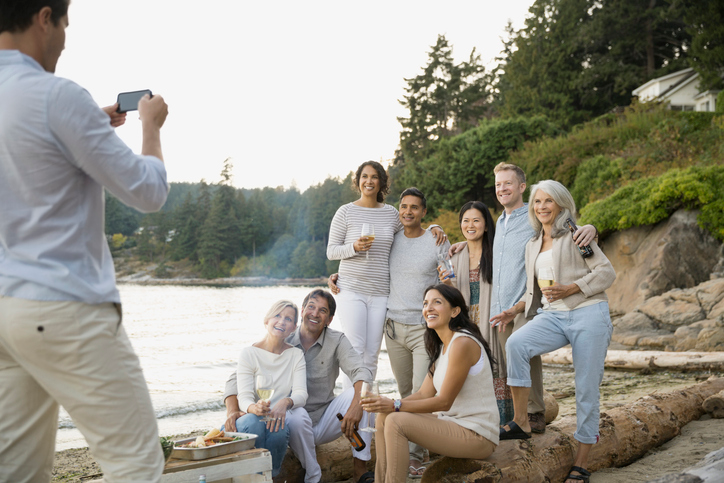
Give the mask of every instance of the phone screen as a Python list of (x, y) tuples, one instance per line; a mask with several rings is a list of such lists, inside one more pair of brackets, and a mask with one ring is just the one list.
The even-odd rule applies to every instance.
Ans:
[(143, 96), (147, 94), (152, 96), (151, 90), (145, 89), (147, 90), (142, 90), (122, 93), (118, 94), (117, 102), (119, 105), (117, 112), (121, 113), (136, 110), (138, 109), (138, 104), (140, 100)]

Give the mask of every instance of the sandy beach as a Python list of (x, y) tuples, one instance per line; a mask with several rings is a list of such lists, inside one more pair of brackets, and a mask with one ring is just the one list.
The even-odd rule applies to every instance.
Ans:
[[(691, 422), (683, 428), (681, 434), (663, 445), (648, 452), (644, 457), (627, 467), (602, 469), (592, 474), (591, 483), (646, 482), (664, 475), (678, 472), (697, 463), (709, 453), (724, 447), (724, 419), (712, 419), (705, 414), (700, 420)], [(629, 403), (649, 394), (670, 392), (706, 380), (711, 373), (684, 373), (666, 372), (649, 374), (614, 371), (606, 371), (601, 388), (602, 411)], [(86, 448), (57, 451), (53, 471), (53, 482), (84, 482), (101, 476), (101, 471)], [(573, 373), (570, 368), (546, 366), (544, 370), (545, 388), (557, 398), (560, 408), (559, 417), (575, 414), (575, 404), (573, 386)], [(192, 428), (188, 435), (200, 434), (204, 428)], [(173, 435), (174, 439), (182, 439), (185, 435)], [(420, 480), (408, 479), (408, 483)], [(350, 479), (344, 483), (355, 483)]]

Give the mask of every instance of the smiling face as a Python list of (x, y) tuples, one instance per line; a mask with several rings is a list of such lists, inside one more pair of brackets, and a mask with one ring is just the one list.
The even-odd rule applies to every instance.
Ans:
[(302, 329), (311, 336), (319, 337), (325, 328), (331, 323), (332, 319), (327, 301), (322, 297), (310, 297), (306, 305), (303, 309), (302, 320)]
[(549, 194), (540, 189), (537, 189), (533, 202), (533, 206), (536, 217), (541, 224), (545, 227), (549, 227), (552, 226), (556, 218), (562, 211), (560, 207)]
[(359, 185), (359, 189), (362, 195), (376, 198), (377, 194), (380, 190), (381, 183), (379, 175), (377, 171), (373, 166), (367, 165), (363, 169), (360, 175)]
[(286, 339), (296, 328), (295, 320), (296, 316), (295, 310), (291, 307), (288, 306), (283, 308), (280, 313), (273, 316), (265, 321), (266, 329), (270, 336), (277, 338)]
[(445, 299), (439, 291), (432, 289), (425, 294), (423, 302), (423, 316), (426, 322), (428, 328), (435, 330), (447, 328), (450, 320), (459, 314), (461, 309), (458, 307), (452, 307), (450, 303)]
[(526, 184), (520, 182), (514, 170), (502, 170), (495, 174), (495, 190), (497, 199), (506, 210), (511, 211), (523, 206), (523, 194), (526, 188)]
[(467, 241), (476, 241), (482, 239), (486, 230), (485, 219), (479, 209), (471, 208), (464, 213), (461, 220), (461, 230)]
[(418, 196), (408, 195), (402, 198), (400, 202), (399, 213), (401, 224), (406, 228), (416, 228), (421, 227), (421, 222), (426, 213), (426, 209), (422, 205), (422, 201)]

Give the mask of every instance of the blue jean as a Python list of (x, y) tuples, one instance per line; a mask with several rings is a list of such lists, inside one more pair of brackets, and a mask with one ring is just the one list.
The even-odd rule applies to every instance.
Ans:
[(289, 428), (286, 424), (284, 429), (274, 432), (267, 429), (265, 422), (261, 421), (262, 417), (252, 414), (247, 414), (237, 419), (236, 426), (238, 432), (257, 434), (256, 445), (257, 448), (263, 448), (270, 451), (272, 458), (272, 476), (276, 476), (279, 472), (283, 461), (286, 454), (289, 437)]
[(607, 301), (593, 305), (568, 311), (549, 311), (539, 310), (537, 315), (509, 338), (506, 347), (508, 367), (508, 385), (518, 387), (531, 387), (529, 358), (558, 349), (570, 343), (572, 348), (572, 355), (575, 374), (577, 427), (574, 438), (583, 444), (594, 444), (599, 440), (600, 394), (599, 387), (603, 377), (605, 357), (613, 330)]

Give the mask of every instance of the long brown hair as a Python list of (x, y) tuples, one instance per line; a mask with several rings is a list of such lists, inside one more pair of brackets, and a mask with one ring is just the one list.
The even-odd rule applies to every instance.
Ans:
[[(458, 315), (450, 319), (447, 327), (454, 332), (467, 332), (482, 344), (490, 364), (492, 364), (494, 360), (489, 346), (483, 337), (479, 327), (471, 321), (465, 300), (461, 292), (456, 288), (443, 284), (436, 284), (428, 287), (425, 291), (425, 295), (432, 290), (438, 291), (453, 308), (461, 308)], [(434, 373), (434, 365), (441, 353), (443, 344), (436, 331), (428, 327), (425, 332), (424, 336), (425, 348), (430, 360), (428, 369), (428, 373), (432, 376)]]

